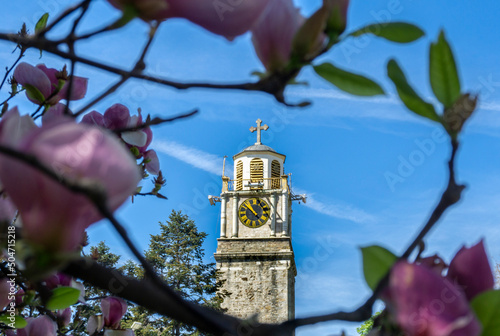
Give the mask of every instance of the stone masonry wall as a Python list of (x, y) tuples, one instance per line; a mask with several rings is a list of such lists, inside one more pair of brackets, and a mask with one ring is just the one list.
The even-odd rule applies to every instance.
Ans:
[(296, 270), (290, 240), (282, 238), (256, 239), (236, 239), (219, 239), (217, 251), (215, 257), (221, 278), (225, 280), (222, 290), (229, 292), (230, 296), (226, 298), (222, 306), (227, 309), (229, 314), (242, 318), (248, 318), (256, 314), (259, 322), (278, 323), (294, 317), (294, 286)]

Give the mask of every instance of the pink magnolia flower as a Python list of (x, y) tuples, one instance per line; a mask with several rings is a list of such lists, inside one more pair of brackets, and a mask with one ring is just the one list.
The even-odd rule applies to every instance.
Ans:
[(302, 24), (304, 20), (298, 9), (294, 5), (292, 0), (272, 0), (267, 6), (257, 21), (252, 29), (252, 41), (257, 55), (267, 70), (271, 72), (284, 68), (290, 60), (292, 48), (292, 42), (296, 32)]
[(493, 288), (494, 284), (494, 279), (484, 247), (483, 240), (470, 248), (462, 247), (455, 256), (451, 262), (448, 271), (447, 278), (461, 287), (465, 293), (468, 300), (471, 300), (473, 297), (482, 292)]
[[(87, 78), (74, 76), (71, 94), (69, 94), (69, 82), (65, 69), (59, 71), (52, 68), (47, 68), (44, 64), (40, 64), (35, 67), (27, 63), (23, 62), (18, 65), (14, 71), (14, 79), (26, 89), (26, 94), (29, 100), (37, 104), (43, 104), (54, 105), (62, 99), (71, 100), (77, 100), (81, 99), (85, 96), (87, 89)], [(41, 95), (41, 97), (34, 94), (37, 89)]]
[(127, 310), (127, 304), (123, 299), (115, 297), (108, 297), (101, 300), (101, 309), (103, 314), (104, 320), (104, 326), (113, 329), (120, 329), (120, 322)]
[(71, 308), (69, 307), (63, 310), (58, 310), (56, 316), (57, 314), (57, 320), (61, 327), (65, 327), (69, 325), (71, 321), (72, 313)]
[(493, 288), (493, 277), (484, 248), (483, 241), (470, 248), (462, 248), (456, 255), (451, 262), (446, 276), (441, 275), (444, 262), (435, 256), (430, 258), (425, 258), (418, 264), (411, 264), (405, 261), (398, 262), (392, 269), (389, 281), (389, 285), (383, 297), (389, 311), (395, 318), (401, 329), (409, 336), (478, 336), (481, 332), (481, 326), (469, 305), (469, 300), (479, 293)]
[(123, 9), (125, 5), (131, 5), (138, 11), (139, 15), (142, 19), (147, 21), (154, 20), (164, 20), (170, 18), (184, 18), (206, 29), (211, 32), (225, 37), (230, 40), (250, 30), (268, 3), (276, 0), (241, 0), (233, 1), (211, 0), (164, 0), (165, 6), (160, 0), (148, 0), (145, 5), (143, 0), (108, 0), (111, 4), (117, 8)]
[(56, 323), (47, 316), (43, 315), (28, 321), (28, 325), (23, 329), (26, 329), (26, 336), (57, 336), (57, 327)]
[(4, 278), (0, 280), (0, 311), (4, 310), (10, 303), (12, 301), (9, 299), (11, 286), (9, 280), (10, 279)]
[(60, 286), (67, 286), (65, 287), (71, 286), (72, 280), (73, 280), (71, 276), (61, 273), (56, 273), (58, 274), (54, 274), (45, 280), (45, 286), (49, 289), (54, 289)]
[[(82, 119), (82, 123), (93, 124), (115, 131), (122, 129), (132, 128), (144, 124), (140, 110), (138, 115), (131, 116), (128, 108), (121, 104), (116, 104), (105, 110), (104, 116), (95, 110), (85, 115)], [(133, 148), (136, 158), (139, 159), (143, 157), (147, 161), (145, 166), (147, 171), (157, 176), (159, 169), (159, 162), (155, 150), (147, 150), (153, 139), (153, 133), (149, 126), (139, 130), (123, 132), (119, 134), (121, 138), (129, 148)]]
[[(22, 126), (27, 122), (17, 111), (9, 111), (0, 123), (0, 143), (35, 156), (43, 163), (65, 178), (101, 188), (107, 193), (107, 207), (114, 211), (134, 192), (141, 176), (136, 164), (126, 149), (115, 136), (97, 127), (73, 122), (72, 119), (63, 118), (58, 122), (53, 121), (39, 128)], [(84, 231), (89, 225), (101, 219), (102, 215), (84, 195), (74, 193), (35, 169), (14, 159), (0, 155), (0, 179), (5, 189), (20, 212), (23, 225), (23, 238), (50, 251), (71, 251), (78, 247), (82, 240)]]
[(403, 331), (409, 336), (479, 336), (481, 329), (480, 324), (471, 310), (464, 294), (452, 283), (439, 275), (434, 271), (423, 266), (399, 261), (393, 268), (390, 277), (388, 299), (386, 299), (387, 307), (392, 314)]

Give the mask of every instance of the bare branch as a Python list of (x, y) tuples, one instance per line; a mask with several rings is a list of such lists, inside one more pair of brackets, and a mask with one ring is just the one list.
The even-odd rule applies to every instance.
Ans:
[(113, 130), (115, 134), (116, 133), (131, 132), (140, 130), (146, 128), (150, 126), (157, 125), (165, 123), (173, 122), (181, 119), (188, 118), (198, 113), (200, 111), (196, 109), (195, 110), (168, 118), (163, 118), (155, 117), (154, 119), (148, 120), (142, 124), (132, 127)]

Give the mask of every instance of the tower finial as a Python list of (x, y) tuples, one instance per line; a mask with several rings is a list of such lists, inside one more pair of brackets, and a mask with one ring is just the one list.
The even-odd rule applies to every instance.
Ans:
[(250, 132), (254, 132), (257, 131), (257, 141), (255, 144), (259, 145), (262, 144), (261, 141), (261, 130), (267, 131), (265, 130), (269, 129), (269, 127), (266, 123), (262, 126), (261, 127), (262, 121), (261, 119), (257, 119), (256, 124), (257, 122), (257, 127), (250, 127)]

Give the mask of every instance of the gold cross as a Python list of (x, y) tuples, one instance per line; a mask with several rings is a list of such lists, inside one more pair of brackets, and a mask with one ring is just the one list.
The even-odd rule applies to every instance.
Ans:
[(258, 131), (257, 132), (257, 140), (256, 144), (261, 144), (261, 130), (267, 131), (266, 130), (270, 127), (266, 124), (265, 123), (262, 127), (261, 125), (262, 121), (261, 119), (257, 119), (256, 124), (257, 122), (257, 127), (250, 127), (250, 132)]

